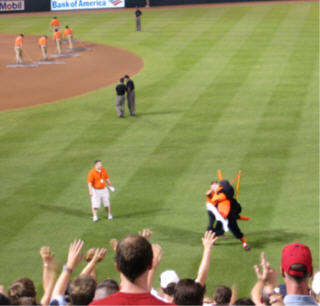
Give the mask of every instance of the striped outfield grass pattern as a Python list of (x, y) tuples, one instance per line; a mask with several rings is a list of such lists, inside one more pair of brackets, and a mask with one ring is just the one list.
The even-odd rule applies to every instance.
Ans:
[[(253, 249), (245, 253), (238, 242), (229, 233), (227, 239), (221, 239), (214, 248), (207, 289), (210, 294), (218, 284), (239, 285), (239, 296), (248, 295), (255, 279), (252, 266), (259, 261), (259, 254), (264, 250), (274, 267), (279, 268), (282, 246), (293, 241), (305, 242), (313, 249), (315, 268), (319, 268), (318, 193), (318, 2), (297, 2), (228, 6), (149, 10), (144, 11), (141, 33), (134, 32), (133, 11), (125, 10), (60, 15), (61, 23), (72, 25), (79, 39), (118, 46), (136, 53), (144, 59), (145, 67), (134, 79), (137, 87), (137, 117), (120, 120), (115, 117), (113, 86), (57, 103), (0, 113), (0, 155), (1, 161), (0, 218), (0, 284), (8, 285), (19, 277), (30, 276), (40, 289), (41, 276), (38, 252), (41, 245), (50, 245), (60, 260), (65, 262), (67, 246), (75, 238), (84, 238), (86, 247), (105, 246), (112, 237), (120, 238), (148, 226), (155, 232), (151, 241), (161, 243), (165, 255), (156, 275), (156, 288), (159, 274), (163, 269), (176, 269), (181, 277), (194, 277), (201, 257), (201, 236), (206, 226), (207, 218), (204, 206), (204, 193), (220, 168), (230, 180), (240, 168), (243, 172), (239, 197), (245, 215), (251, 215), (252, 221), (239, 223)], [(95, 225), (91, 220), (86, 176), (95, 158), (102, 159), (117, 190), (112, 196), (113, 222), (102, 219)], [(50, 16), (38, 15), (0, 18), (0, 32), (40, 34), (47, 28)], [(113, 266), (113, 255), (109, 246), (108, 259), (98, 267), (99, 280), (110, 277), (120, 280)]]

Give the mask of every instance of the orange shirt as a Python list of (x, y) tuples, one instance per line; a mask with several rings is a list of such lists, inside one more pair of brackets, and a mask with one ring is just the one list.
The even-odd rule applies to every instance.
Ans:
[(58, 19), (52, 19), (50, 23), (50, 26), (55, 27), (61, 26), (60, 25), (60, 23)]
[(105, 182), (109, 177), (107, 172), (106, 169), (103, 168), (102, 167), (100, 172), (95, 169), (97, 168), (92, 168), (94, 169), (91, 169), (88, 175), (88, 183), (91, 183), (94, 189), (102, 189), (106, 187), (106, 183)]
[(38, 42), (39, 46), (45, 46), (47, 44), (47, 40), (46, 37), (42, 36), (39, 40)]
[(60, 31), (56, 31), (58, 32), (55, 32), (53, 38), (55, 40), (63, 38), (62, 37), (62, 35)]
[(211, 201), (212, 204), (216, 205), (219, 212), (224, 218), (227, 218), (230, 212), (231, 208), (231, 203), (224, 193), (220, 193), (214, 195)]
[(65, 36), (72, 35), (73, 34), (73, 30), (70, 28), (66, 29), (65, 28), (64, 35)]
[(15, 47), (22, 47), (22, 43), (23, 39), (22, 36), (18, 36), (15, 41)]

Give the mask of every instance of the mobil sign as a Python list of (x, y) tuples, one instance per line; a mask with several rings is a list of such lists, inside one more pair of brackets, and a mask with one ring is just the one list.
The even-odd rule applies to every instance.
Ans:
[(0, 11), (4, 12), (4, 11), (8, 12), (17, 11), (23, 11), (25, 8), (25, 1), (23, 0), (0, 0)]

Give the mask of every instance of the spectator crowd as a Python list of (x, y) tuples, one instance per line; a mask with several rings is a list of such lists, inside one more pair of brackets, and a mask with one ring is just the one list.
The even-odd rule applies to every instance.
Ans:
[[(32, 279), (22, 278), (13, 282), (6, 291), (4, 287), (0, 285), (0, 305), (165, 305), (309, 305), (319, 305), (320, 281), (320, 273), (313, 273), (312, 255), (308, 246), (298, 243), (293, 243), (286, 246), (282, 249), (281, 266), (282, 282), (278, 277), (276, 270), (272, 268), (264, 253), (262, 253), (260, 265), (254, 265), (257, 280), (248, 296), (240, 298), (237, 295), (237, 287), (219, 286), (212, 292), (206, 291), (206, 283), (209, 274), (211, 254), (218, 238), (210, 231), (205, 232), (202, 241), (203, 254), (195, 278), (182, 278), (173, 270), (163, 271), (160, 275), (160, 289), (156, 290), (153, 285), (155, 272), (164, 256), (160, 245), (150, 243), (151, 231), (146, 229), (136, 235), (130, 235), (119, 241), (112, 239), (109, 243), (115, 253), (115, 267), (120, 275), (120, 283), (108, 278), (97, 284), (96, 265), (105, 259), (107, 252), (105, 248), (89, 249), (84, 256), (84, 241), (76, 240), (69, 245), (66, 263), (58, 277), (59, 266), (53, 252), (46, 245), (40, 249), (43, 266), (42, 271), (43, 296), (39, 297)], [(87, 262), (81, 273), (71, 279), (72, 273), (83, 259)]]

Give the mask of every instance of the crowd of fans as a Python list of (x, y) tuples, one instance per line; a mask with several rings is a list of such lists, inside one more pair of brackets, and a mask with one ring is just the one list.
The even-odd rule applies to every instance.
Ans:
[[(43, 263), (42, 279), (43, 291), (43, 297), (37, 297), (35, 285), (30, 278), (22, 278), (13, 282), (7, 291), (0, 285), (0, 305), (145, 305), (278, 305), (315, 305), (319, 304), (320, 282), (320, 276), (319, 271), (313, 275), (312, 256), (309, 248), (303, 244), (295, 243), (283, 247), (281, 262), (281, 269), (284, 285), (279, 285), (278, 274), (270, 265), (264, 253), (261, 254), (261, 264), (254, 267), (257, 277), (257, 281), (248, 297), (237, 298), (237, 287), (218, 286), (213, 293), (206, 291), (206, 283), (210, 267), (210, 259), (212, 250), (217, 238), (213, 232), (206, 232), (202, 239), (203, 253), (197, 274), (194, 279), (180, 278), (174, 270), (163, 271), (160, 276), (160, 289), (156, 291), (153, 287), (154, 274), (162, 259), (163, 253), (160, 245), (150, 244), (149, 240), (152, 233), (147, 229), (136, 235), (130, 235), (119, 241), (112, 239), (110, 244), (115, 253), (115, 266), (120, 275), (120, 284), (109, 278), (97, 284), (96, 265), (104, 259), (107, 252), (105, 248), (88, 250), (86, 255), (83, 255), (84, 241), (76, 240), (70, 244), (66, 263), (57, 279), (58, 264), (49, 247), (42, 247), (40, 253)], [(87, 264), (78, 276), (71, 279), (72, 273), (82, 260), (86, 260)]]

